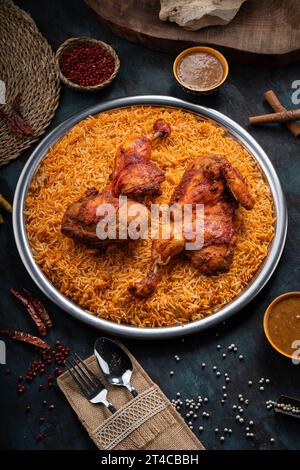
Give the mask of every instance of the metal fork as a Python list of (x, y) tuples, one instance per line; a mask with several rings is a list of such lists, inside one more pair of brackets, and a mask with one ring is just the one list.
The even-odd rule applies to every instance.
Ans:
[(75, 353), (75, 357), (70, 355), (66, 362), (66, 367), (69, 372), (79, 387), (83, 394), (91, 403), (96, 404), (100, 403), (103, 404), (113, 413), (117, 411), (115, 407), (107, 400), (107, 395), (108, 391), (98, 378), (84, 362), (79, 355)]

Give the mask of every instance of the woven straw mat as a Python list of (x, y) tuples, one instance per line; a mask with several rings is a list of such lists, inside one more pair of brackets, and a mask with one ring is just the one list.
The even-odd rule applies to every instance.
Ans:
[(5, 122), (0, 117), (0, 166), (1, 166), (16, 158), (41, 135), (49, 124), (59, 103), (60, 83), (54, 54), (45, 38), (40, 33), (31, 17), (17, 6), (10, 0), (0, 0), (0, 78), (5, 84), (6, 91), (5, 96), (6, 104), (1, 106), (4, 111), (9, 111), (11, 102), (17, 94), (21, 92), (21, 106), (22, 114), (31, 125), (33, 129), (33, 135), (28, 137), (18, 137), (13, 134)]

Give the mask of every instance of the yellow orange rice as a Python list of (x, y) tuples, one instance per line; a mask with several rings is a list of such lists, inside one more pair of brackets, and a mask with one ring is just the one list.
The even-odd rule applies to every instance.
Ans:
[[(115, 322), (145, 327), (169, 326), (180, 323), (186, 323), (210, 315), (232, 300), (246, 287), (265, 259), (274, 234), (274, 221), (273, 203), (270, 191), (255, 160), (243, 147), (220, 127), (209, 121), (203, 121), (193, 114), (182, 110), (145, 106), (137, 106), (104, 113), (86, 119), (75, 126), (50, 149), (33, 179), (26, 201), (26, 219), (28, 236), (35, 260), (50, 281), (65, 295), (93, 314)], [(188, 162), (202, 154), (209, 152), (225, 155), (245, 176), (255, 199), (255, 208), (249, 212), (240, 207), (237, 212), (238, 226), (238, 237), (233, 263), (229, 272), (215, 276), (207, 277), (199, 273), (182, 254), (163, 269), (162, 279), (154, 295), (145, 300), (136, 300), (127, 291), (128, 286), (135, 281), (141, 280), (149, 269), (151, 254), (151, 240), (137, 241), (123, 247), (114, 248), (105, 254), (96, 254), (89, 248), (62, 235), (60, 229), (62, 216), (68, 204), (82, 195), (88, 187), (104, 188), (108, 180), (117, 146), (129, 137), (148, 133), (157, 118), (164, 118), (172, 127), (172, 136), (154, 147), (152, 158), (166, 173), (166, 180), (162, 185), (162, 194), (155, 202), (168, 202), (175, 187), (179, 182)]]

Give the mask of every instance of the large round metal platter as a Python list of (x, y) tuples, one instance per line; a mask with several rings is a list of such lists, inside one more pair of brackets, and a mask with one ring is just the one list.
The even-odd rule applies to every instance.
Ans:
[[(166, 96), (149, 96), (145, 95), (118, 99), (99, 104), (78, 113), (64, 122), (44, 138), (31, 155), (20, 176), (15, 193), (13, 217), (14, 234), (18, 250), (22, 260), (29, 274), (42, 291), (57, 305), (67, 313), (88, 324), (107, 333), (127, 337), (145, 339), (170, 338), (189, 334), (204, 330), (221, 322), (238, 312), (256, 296), (268, 281), (275, 269), (281, 256), (285, 243), (287, 227), (287, 212), (285, 200), (279, 179), (273, 166), (267, 155), (251, 135), (235, 122), (223, 114), (215, 110)], [(179, 326), (173, 326), (154, 328), (141, 328), (134, 326), (119, 324), (98, 317), (85, 310), (66, 297), (56, 289), (39, 268), (35, 262), (26, 233), (24, 210), (27, 193), (33, 177), (49, 148), (71, 128), (80, 121), (89, 116), (120, 108), (139, 105), (147, 105), (179, 108), (194, 113), (207, 119), (211, 119), (224, 128), (245, 147), (257, 161), (270, 188), (272, 194), (276, 219), (275, 226), (275, 235), (264, 263), (246, 288), (232, 301), (216, 312), (202, 319)]]

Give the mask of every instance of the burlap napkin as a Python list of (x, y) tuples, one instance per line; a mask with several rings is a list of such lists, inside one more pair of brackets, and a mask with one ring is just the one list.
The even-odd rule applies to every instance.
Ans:
[(92, 405), (81, 393), (68, 371), (61, 375), (57, 381), (59, 386), (97, 447), (102, 450), (204, 450), (202, 444), (192, 432), (164, 394), (157, 385), (153, 382), (133, 356), (122, 346), (125, 351), (130, 355), (134, 369), (132, 377), (132, 382), (139, 394), (136, 398), (133, 398), (126, 388), (108, 385), (98, 367), (94, 356), (89, 357), (85, 362), (107, 387), (108, 391), (108, 398), (118, 410), (115, 414), (111, 414), (109, 410), (103, 405)]

